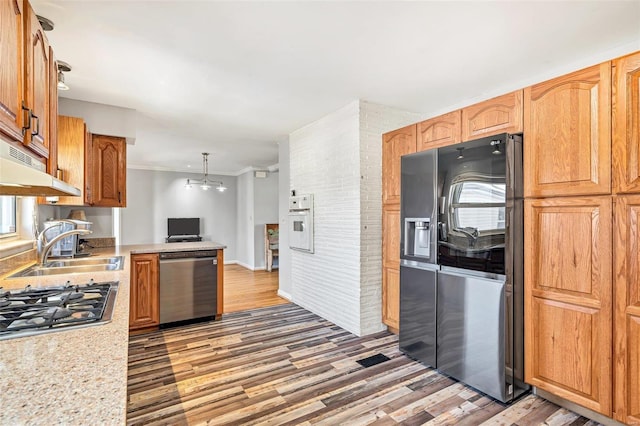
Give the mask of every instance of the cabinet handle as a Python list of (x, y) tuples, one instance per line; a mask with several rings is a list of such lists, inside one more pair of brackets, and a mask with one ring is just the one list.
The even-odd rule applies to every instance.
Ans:
[(118, 191), (118, 203), (121, 204), (121, 193), (122, 192)]
[(39, 117), (35, 115), (34, 115), (32, 111), (29, 112), (31, 113), (29, 113), (31, 117), (37, 120), (36, 125), (36, 129), (34, 133), (32, 130), (32, 136), (36, 136), (39, 135), (39, 123), (40, 125)]
[(27, 125), (22, 127), (22, 131), (23, 137), (26, 132), (31, 126), (31, 116), (32, 118), (31, 110), (25, 106), (24, 101), (22, 104), (22, 110), (27, 112), (26, 117), (27, 115)]

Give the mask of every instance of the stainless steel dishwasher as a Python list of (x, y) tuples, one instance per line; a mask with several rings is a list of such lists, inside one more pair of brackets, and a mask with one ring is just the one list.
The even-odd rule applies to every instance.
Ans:
[(160, 285), (160, 324), (164, 324), (197, 319), (210, 318), (216, 316), (217, 296), (217, 250), (197, 250), (159, 253), (160, 271), (159, 275)]

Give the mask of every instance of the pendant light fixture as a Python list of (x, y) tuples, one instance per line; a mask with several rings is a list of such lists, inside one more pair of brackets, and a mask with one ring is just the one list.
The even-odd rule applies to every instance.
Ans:
[(193, 184), (199, 185), (201, 189), (207, 191), (213, 186), (220, 192), (223, 192), (227, 189), (224, 185), (222, 181), (209, 180), (208, 173), (208, 159), (209, 153), (202, 153), (203, 159), (203, 178), (197, 180), (188, 178), (184, 188), (191, 189)]
[(69, 90), (69, 88), (65, 83), (64, 72), (68, 72), (71, 71), (71, 66), (67, 63), (63, 61), (58, 61), (58, 81), (57, 86), (58, 90), (62, 90), (64, 91)]

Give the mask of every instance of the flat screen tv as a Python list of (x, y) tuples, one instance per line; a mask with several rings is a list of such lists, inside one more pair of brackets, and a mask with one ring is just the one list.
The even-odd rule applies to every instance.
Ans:
[(200, 236), (200, 218), (168, 218), (168, 237), (189, 235), (190, 236)]

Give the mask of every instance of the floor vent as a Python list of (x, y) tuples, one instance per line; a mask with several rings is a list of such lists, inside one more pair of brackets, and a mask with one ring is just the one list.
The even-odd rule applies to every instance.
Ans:
[(366, 367), (370, 367), (384, 362), (390, 360), (390, 358), (382, 354), (377, 354), (357, 361), (359, 364), (366, 368)]

